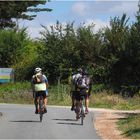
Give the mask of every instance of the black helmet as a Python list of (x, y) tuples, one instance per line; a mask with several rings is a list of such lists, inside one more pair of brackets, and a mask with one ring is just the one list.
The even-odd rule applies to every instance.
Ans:
[(88, 75), (88, 71), (87, 70), (83, 70), (82, 73), (82, 75)]
[(78, 68), (77, 71), (77, 72), (82, 73), (83, 69), (82, 71), (82, 68)]

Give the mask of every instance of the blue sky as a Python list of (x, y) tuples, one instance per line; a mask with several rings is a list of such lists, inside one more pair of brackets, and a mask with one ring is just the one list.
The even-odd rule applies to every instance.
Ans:
[(88, 0), (83, 1), (79, 0), (53, 0), (50, 2), (48, 2), (44, 5), (39, 5), (39, 7), (48, 8), (50, 8), (54, 10), (51, 12), (42, 12), (38, 13), (36, 18), (32, 21), (20, 21), (20, 26), (23, 27), (28, 27), (28, 31), (30, 36), (33, 38), (40, 37), (39, 33), (43, 28), (40, 26), (43, 25), (48, 27), (51, 25), (55, 25), (55, 24), (57, 20), (64, 24), (69, 22), (73, 22), (74, 21), (76, 27), (82, 23), (85, 23), (85, 25), (90, 25), (88, 24), (94, 23), (95, 25), (95, 31), (97, 31), (101, 28), (105, 26), (109, 26), (110, 17), (120, 16), (121, 17), (123, 13), (126, 13), (130, 20), (129, 19), (130, 24), (135, 21), (135, 17), (136, 13), (138, 10), (138, 0), (129, 1), (123, 0), (116, 1), (114, 0), (92, 0), (88, 1)]

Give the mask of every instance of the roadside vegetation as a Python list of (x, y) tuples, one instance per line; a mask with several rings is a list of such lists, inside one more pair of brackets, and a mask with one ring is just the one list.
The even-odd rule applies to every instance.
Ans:
[[(92, 92), (90, 99), (90, 107), (99, 108), (105, 108), (123, 110), (133, 110), (140, 109), (140, 103), (139, 105), (140, 99), (140, 95), (135, 95), (132, 99), (131, 97), (125, 98), (124, 99), (121, 95), (115, 94), (112, 91), (103, 89), (101, 88), (100, 92), (99, 89), (99, 85), (97, 89), (98, 91), (99, 92), (95, 92), (95, 90), (97, 86), (95, 85), (93, 85)], [(16, 83), (6, 84), (0, 85), (0, 102), (3, 103), (16, 103), (33, 104), (33, 98), (32, 94), (31, 85), (29, 82), (25, 82), (21, 83)], [(71, 105), (70, 86), (65, 84), (62, 84), (58, 85), (50, 85), (49, 90), (49, 100), (48, 104), (50, 105), (54, 105), (71, 106)]]
[(139, 126), (140, 122), (140, 114), (130, 114), (132, 115), (127, 115), (127, 117), (123, 119), (122, 119), (118, 122), (119, 130), (122, 131), (122, 135), (129, 138), (134, 139), (140, 139), (140, 124)]

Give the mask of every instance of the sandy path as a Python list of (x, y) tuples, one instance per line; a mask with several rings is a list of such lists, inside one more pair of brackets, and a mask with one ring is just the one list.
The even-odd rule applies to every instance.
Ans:
[(94, 124), (95, 128), (97, 131), (97, 132), (102, 139), (108, 140), (113, 139), (113, 140), (115, 139), (119, 140), (117, 139), (130, 140), (130, 139), (125, 138), (118, 129), (117, 126), (116, 122), (121, 118), (125, 118), (125, 114), (128, 113), (140, 113), (140, 110), (130, 111), (121, 111), (117, 110), (101, 109), (92, 109), (93, 111), (97, 111), (98, 113), (99, 114), (95, 117)]

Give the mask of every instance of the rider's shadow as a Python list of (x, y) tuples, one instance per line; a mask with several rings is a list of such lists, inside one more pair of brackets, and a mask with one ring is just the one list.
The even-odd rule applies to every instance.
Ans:
[[(61, 121), (63, 122), (57, 122), (57, 124), (61, 124), (70, 125), (82, 125), (78, 123), (74, 123), (78, 121), (75, 119), (53, 119), (51, 120)], [(66, 122), (65, 123), (65, 121), (66, 121)], [(73, 122), (72, 123), (72, 121), (73, 121)]]
[(12, 120), (10, 121), (8, 122), (40, 122), (40, 121), (28, 120)]

